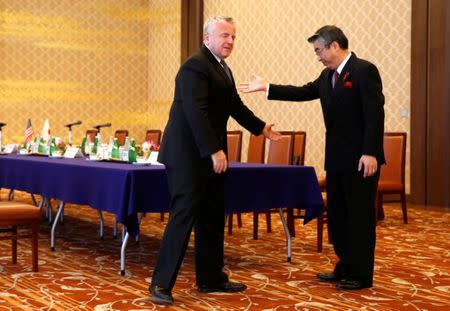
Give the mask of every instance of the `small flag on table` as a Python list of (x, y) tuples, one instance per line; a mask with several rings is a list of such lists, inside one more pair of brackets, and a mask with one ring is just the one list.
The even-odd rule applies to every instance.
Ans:
[(34, 133), (30, 118), (28, 120), (26, 128), (24, 135), (24, 144), (25, 144), (31, 141)]
[(48, 141), (50, 134), (51, 136), (51, 131), (48, 119), (46, 119), (44, 123), (44, 125), (41, 132), (41, 137), (45, 140), (43, 141)]

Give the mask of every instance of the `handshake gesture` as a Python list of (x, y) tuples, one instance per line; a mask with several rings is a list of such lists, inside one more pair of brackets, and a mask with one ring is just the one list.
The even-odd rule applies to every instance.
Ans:
[(246, 83), (243, 83), (239, 84), (237, 88), (239, 92), (245, 93), (249, 93), (261, 91), (267, 91), (267, 89), (268, 83), (265, 81), (260, 77), (256, 75), (252, 75), (250, 81)]

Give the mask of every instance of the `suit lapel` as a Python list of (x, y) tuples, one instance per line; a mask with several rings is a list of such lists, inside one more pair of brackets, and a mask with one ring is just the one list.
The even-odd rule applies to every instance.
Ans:
[(231, 69), (229, 69), (231, 77), (232, 80), (231, 81), (221, 64), (216, 61), (216, 69), (221, 75), (224, 80), (228, 83), (230, 83), (234, 85), (234, 81)]
[(329, 107), (332, 100), (333, 89), (331, 81), (333, 73), (334, 72), (328, 69), (327, 68), (327, 72), (324, 73), (324, 80), (325, 78), (324, 85), (325, 90), (324, 103), (324, 108), (327, 112), (329, 109)]
[(203, 45), (201, 49), (202, 53), (206, 56), (209, 61), (214, 68), (220, 75), (227, 84), (231, 84), (234, 85), (234, 80), (233, 75), (231, 69), (230, 70), (229, 68), (232, 79), (232, 81), (230, 81), (230, 80), (225, 72), (225, 71), (221, 65), (214, 56), (208, 48), (204, 45)]
[(345, 85), (344, 84), (348, 79), (351, 74), (351, 72), (353, 69), (354, 64), (356, 59), (356, 55), (352, 52), (351, 54), (352, 54), (342, 70), (340, 75), (339, 76), (338, 80), (335, 85), (335, 88), (341, 88)]

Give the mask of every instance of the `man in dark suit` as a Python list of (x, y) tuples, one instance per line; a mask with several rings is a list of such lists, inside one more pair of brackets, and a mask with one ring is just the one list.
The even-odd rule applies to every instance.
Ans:
[(304, 101), (320, 99), (326, 128), (325, 170), (326, 170), (328, 221), (335, 252), (339, 260), (332, 273), (318, 273), (318, 278), (323, 281), (336, 281), (339, 289), (358, 289), (371, 287), (373, 282), (375, 238), (375, 199), (379, 173), (379, 166), (385, 163), (383, 148), (384, 122), (384, 99), (380, 75), (375, 65), (359, 58), (348, 50), (348, 40), (342, 30), (335, 26), (324, 26), (308, 39), (313, 46), (318, 59), (326, 67), (317, 79), (300, 87), (268, 84), (256, 75), (250, 83), (241, 85), (238, 90), (245, 92), (266, 91), (269, 99), (292, 101)]
[(233, 19), (228, 17), (215, 17), (205, 23), (204, 36), (204, 43), (199, 52), (190, 57), (180, 68), (176, 78), (174, 99), (160, 148), (158, 161), (165, 164), (171, 198), (171, 206), (169, 220), (164, 233), (159, 254), (150, 285), (151, 298), (154, 302), (165, 304), (173, 304), (172, 290), (189, 241), (191, 230), (195, 226), (195, 246), (196, 280), (199, 292), (239, 292), (247, 289), (244, 284), (231, 282), (223, 271), (224, 223), (224, 196), (223, 183), (228, 164), (227, 157), (227, 121), (230, 116), (255, 135), (263, 134), (270, 139), (279, 139), (279, 133), (272, 131), (272, 125), (267, 125), (253, 114), (244, 104), (238, 95), (232, 74), (224, 61), (232, 52), (235, 38), (235, 27)]

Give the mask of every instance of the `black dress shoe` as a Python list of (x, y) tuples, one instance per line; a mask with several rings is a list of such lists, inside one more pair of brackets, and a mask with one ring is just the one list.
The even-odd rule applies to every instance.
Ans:
[(151, 296), (150, 300), (159, 304), (168, 305), (169, 305), (173, 304), (174, 300), (172, 296), (171, 290), (160, 287), (156, 285), (151, 285), (149, 289), (150, 292), (152, 296)]
[(219, 292), (240, 292), (244, 291), (247, 287), (245, 284), (241, 283), (233, 282), (229, 281), (224, 283), (217, 286), (199, 285), (198, 287), (198, 291), (202, 293)]
[(322, 281), (331, 282), (336, 282), (341, 280), (345, 277), (341, 274), (335, 273), (336, 272), (333, 272), (329, 273), (319, 273), (317, 274), (317, 278)]
[(344, 279), (337, 283), (336, 287), (337, 289), (346, 290), (356, 290), (373, 287), (371, 282), (365, 282), (353, 279)]

